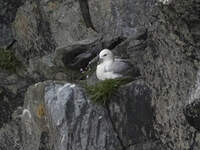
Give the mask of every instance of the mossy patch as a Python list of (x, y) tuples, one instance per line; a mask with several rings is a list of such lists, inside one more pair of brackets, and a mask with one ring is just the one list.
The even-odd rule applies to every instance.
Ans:
[(13, 52), (9, 50), (4, 49), (0, 49), (0, 69), (5, 70), (12, 72), (16, 72), (17, 67), (21, 64), (20, 63), (16, 58)]
[(119, 87), (120, 86), (129, 82), (133, 80), (128, 78), (123, 79), (125, 78), (121, 78), (117, 79), (110, 79), (103, 81), (100, 82), (94, 85), (88, 86), (86, 86), (86, 89), (89, 94), (90, 97), (93, 102), (98, 103), (104, 105), (108, 103), (112, 95), (116, 92)]

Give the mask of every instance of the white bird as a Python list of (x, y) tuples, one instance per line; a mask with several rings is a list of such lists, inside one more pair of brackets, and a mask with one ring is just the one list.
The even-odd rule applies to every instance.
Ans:
[(103, 49), (99, 54), (100, 63), (98, 66), (97, 64), (96, 75), (99, 80), (113, 79), (122, 77), (126, 76), (127, 72), (130, 72), (131, 67), (132, 67), (130, 63), (128, 63), (128, 61), (123, 59), (119, 59), (115, 58), (113, 54), (110, 50), (106, 49)]

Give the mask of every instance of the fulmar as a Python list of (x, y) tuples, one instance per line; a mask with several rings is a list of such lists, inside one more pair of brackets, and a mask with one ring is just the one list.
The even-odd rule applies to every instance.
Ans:
[(99, 54), (100, 63), (97, 65), (96, 74), (97, 78), (100, 80), (113, 79), (130, 76), (134, 72), (134, 67), (131, 65), (129, 61), (125, 59), (121, 59), (115, 58), (112, 52), (108, 49), (103, 49)]

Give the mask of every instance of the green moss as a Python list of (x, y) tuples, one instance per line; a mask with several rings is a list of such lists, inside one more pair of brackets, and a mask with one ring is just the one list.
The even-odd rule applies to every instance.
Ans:
[(16, 72), (17, 65), (18, 67), (20, 64), (20, 63), (16, 58), (13, 52), (9, 50), (4, 49), (0, 49), (0, 69), (5, 70), (12, 72)]
[(88, 86), (86, 88), (87, 92), (88, 92), (90, 97), (93, 102), (98, 103), (104, 105), (108, 103), (110, 98), (111, 98), (111, 97), (117, 90), (119, 86), (127, 83), (133, 80), (131, 79), (127, 79), (129, 78), (124, 79), (120, 78), (118, 79), (111, 79), (100, 82), (94, 85)]

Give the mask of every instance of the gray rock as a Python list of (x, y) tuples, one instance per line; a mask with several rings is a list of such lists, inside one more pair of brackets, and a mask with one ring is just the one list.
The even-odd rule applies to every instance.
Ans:
[[(39, 83), (29, 88), (26, 94), (25, 105), (24, 107), (30, 111), (31, 115), (31, 119), (29, 124), (25, 124), (25, 131), (29, 131), (31, 128), (30, 132), (24, 132), (23, 137), (26, 137), (24, 142), (26, 149), (30, 149), (34, 145), (37, 150), (36, 145), (39, 146), (39, 138), (42, 132), (48, 131), (49, 138), (51, 145), (48, 147), (52, 147), (54, 144), (54, 149), (61, 150), (70, 149), (74, 150), (79, 149), (81, 150), (106, 149), (112, 150), (121, 149), (120, 143), (109, 119), (106, 110), (100, 106), (95, 106), (87, 99), (85, 94), (81, 88), (76, 85), (62, 82), (46, 81), (48, 82)], [(40, 106), (44, 106), (44, 114), (39, 115), (38, 110)]]
[(142, 143), (145, 141), (149, 141), (149, 139), (153, 139), (154, 137), (153, 120), (153, 116), (154, 114), (153, 109), (151, 106), (152, 98), (151, 94), (152, 94), (150, 89), (143, 83), (141, 81), (137, 81), (121, 87), (114, 97), (113, 97), (108, 109), (109, 109), (110, 115), (113, 123), (117, 132), (118, 132), (120, 139), (122, 139), (123, 145), (128, 146), (137, 144)]
[(14, 1), (1, 0), (0, 5), (0, 37), (0, 47), (4, 47), (5, 48), (9, 46), (15, 39), (14, 40), (13, 33), (11, 27), (12, 22), (14, 21), (15, 17), (18, 7), (20, 7), (24, 2), (24, 0)]
[[(113, 149), (125, 147), (130, 150), (151, 149), (194, 149), (198, 150), (200, 146), (200, 139), (198, 127), (187, 120), (187, 113), (184, 114), (183, 109), (194, 100), (199, 98), (199, 83), (200, 79), (199, 72), (200, 57), (199, 48), (200, 43), (199, 20), (199, 0), (174, 0), (168, 5), (164, 5), (154, 0), (121, 0), (117, 1), (111, 0), (89, 0), (87, 6), (85, 1), (75, 1), (27, 0), (24, 5), (17, 9), (22, 3), (22, 1), (13, 2), (4, 0), (0, 2), (0, 32), (2, 36), (0, 38), (0, 47), (8, 47), (13, 40), (16, 39), (15, 45), (11, 46), (18, 59), (22, 61), (28, 71), (18, 71), (20, 77), (4, 73), (0, 73), (1, 120), (0, 142), (4, 147), (0, 149), (6, 149), (6, 144), (8, 150), (21, 149), (14, 146), (14, 141), (18, 141), (18, 134), (21, 138), (20, 145), (23, 145), (25, 150), (34, 149), (55, 149), (64, 146), (72, 145), (69, 149), (81, 149), (80, 147), (87, 149)], [(145, 84), (139, 83), (140, 86), (148, 85), (147, 91), (151, 91), (151, 95), (149, 99), (153, 108), (153, 122), (146, 123), (145, 120), (152, 120), (152, 113), (148, 102), (144, 104), (150, 108), (138, 112), (137, 114), (143, 117), (135, 117), (121, 115), (129, 113), (132, 114), (135, 109), (129, 109), (128, 105), (133, 108), (140, 105), (131, 90), (135, 91), (136, 83), (124, 86), (128, 91), (118, 90), (120, 101), (114, 96), (111, 101), (109, 108), (111, 116), (110, 118), (106, 109), (89, 103), (87, 97), (83, 101), (83, 105), (80, 105), (80, 109), (74, 107), (79, 104), (77, 99), (81, 99), (79, 95), (84, 95), (84, 90), (76, 86), (73, 88), (65, 87), (67, 101), (62, 100), (54, 105), (47, 107), (45, 101), (55, 103), (58, 99), (52, 100), (58, 87), (65, 84), (57, 82), (46, 82), (40, 83), (37, 87), (31, 86), (27, 93), (24, 108), (27, 108), (32, 116), (32, 120), (27, 114), (21, 118), (21, 123), (9, 121), (15, 118), (19, 118), (17, 113), (12, 114), (18, 107), (23, 105), (24, 95), (28, 85), (48, 79), (68, 80), (72, 76), (81, 76), (77, 72), (73, 74), (69, 71), (64, 72), (60, 67), (70, 65), (79, 68), (85, 65), (91, 57), (90, 52), (84, 50), (65, 62), (59, 58), (52, 67), (48, 55), (55, 57), (55, 49), (65, 48), (71, 45), (81, 45), (78, 41), (90, 40), (94, 42), (97, 37), (102, 37), (94, 45), (95, 48), (109, 48), (118, 56), (130, 59), (132, 64), (139, 68), (140, 72)], [(68, 139), (63, 138), (63, 145), (58, 142), (62, 139), (63, 131), (63, 127), (69, 132)], [(64, 123), (55, 129), (55, 122), (62, 119), (65, 118)], [(83, 111), (88, 110), (84, 113), (89, 115), (76, 115), (75, 110)], [(45, 100), (45, 95), (51, 91), (53, 96)], [(96, 82), (95, 76), (92, 75), (90, 83)], [(131, 123), (130, 125), (126, 122), (121, 121), (122, 116)], [(123, 112), (119, 117), (115, 117), (119, 112)], [(52, 111), (57, 113), (53, 115), (48, 114)], [(12, 34), (9, 26), (12, 22)], [(83, 121), (87, 122), (87, 126), (83, 126)], [(63, 109), (68, 110), (63, 115)], [(60, 102), (67, 104), (63, 107)], [(103, 116), (100, 121), (96, 118)], [(132, 97), (126, 96), (130, 92)], [(99, 143), (104, 146), (98, 148)], [(47, 120), (52, 117), (55, 120)], [(52, 137), (58, 137), (55, 141)], [(88, 140), (88, 146), (84, 145)], [(195, 118), (192, 113), (190, 117)], [(147, 127), (149, 132), (154, 134), (148, 134)], [(76, 135), (72, 137), (72, 132)], [(151, 115), (148, 119), (147, 114)], [(137, 137), (133, 138), (136, 133)], [(75, 94), (78, 98), (74, 98)], [(44, 110), (42, 106), (46, 106)], [(74, 109), (66, 109), (69, 107)], [(113, 129), (116, 128), (119, 132)], [(110, 142), (105, 144), (105, 141)], [(16, 10), (17, 14), (15, 19)], [(1, 126), (6, 123), (7, 125)]]
[(95, 57), (102, 48), (102, 45), (100, 41), (101, 39), (101, 37), (97, 38), (89, 39), (77, 42), (71, 45), (66, 46), (64, 47), (60, 47), (56, 49), (53, 61), (54, 61), (54, 64), (59, 67), (66, 67), (68, 68), (77, 70), (84, 69), (86, 68), (90, 60)]
[(47, 2), (43, 1), (44, 2), (40, 5), (44, 8), (45, 13), (49, 16), (50, 16), (50, 21), (52, 33), (57, 45), (57, 47), (61, 47), (74, 43), (72, 42), (83, 40), (89, 38), (94, 37), (98, 34), (92, 29), (87, 27), (81, 12), (80, 6), (78, 1), (68, 0), (66, 1), (61, 1), (57, 2), (51, 1)]
[(199, 123), (200, 121), (200, 113), (199, 109), (200, 105), (199, 99), (194, 100), (192, 103), (191, 103), (186, 106), (183, 110), (183, 112), (189, 124), (199, 131), (200, 129)]
[[(105, 108), (94, 104), (87, 98), (83, 89), (74, 84), (55, 81), (48, 81), (36, 84), (30, 87), (26, 93), (25, 104), (24, 108), (30, 111), (31, 117), (25, 118), (22, 121), (25, 131), (23, 137), (26, 137), (23, 142), (28, 149), (32, 149), (31, 147), (35, 145), (39, 145), (41, 133), (46, 134), (47, 143), (51, 143), (46, 147), (50, 147), (54, 146), (54, 149), (62, 150), (69, 149), (75, 150), (77, 149), (84, 150), (91, 149), (114, 150), (132, 147), (148, 141), (148, 146), (144, 146), (144, 149), (148, 147), (154, 148), (157, 146), (153, 143), (158, 142), (154, 139), (153, 120), (153, 110), (151, 106), (151, 90), (141, 81), (133, 82), (120, 88), (118, 94), (113, 97), (109, 106)], [(39, 112), (42, 107), (43, 113)], [(29, 120), (27, 125), (27, 119)]]
[[(154, 125), (155, 133), (155, 137), (159, 139), (163, 145), (165, 145), (164, 149), (189, 149), (191, 148), (198, 149), (199, 145), (199, 133), (196, 133), (195, 129), (190, 126), (186, 120), (182, 110), (190, 101), (190, 97), (193, 96), (191, 91), (195, 88), (199, 88), (200, 85), (193, 87), (199, 79), (198, 70), (195, 66), (199, 66), (199, 51), (191, 45), (192, 43), (195, 45), (199, 43), (194, 43), (191, 33), (188, 30), (188, 26), (181, 20), (177, 21), (176, 14), (178, 14), (167, 7), (161, 7), (159, 12), (160, 22), (154, 22), (151, 27), (148, 28), (148, 35), (147, 40), (141, 39), (132, 39), (130, 38), (117, 46), (114, 50), (117, 54), (127, 56), (132, 60), (130, 61), (139, 68), (142, 77), (149, 86), (152, 91), (152, 104), (155, 109), (155, 121)], [(187, 9), (185, 0), (181, 8), (176, 8), (176, 11), (181, 11), (182, 14), (184, 9)], [(175, 8), (177, 6), (180, 1), (176, 1)], [(187, 138), (191, 135), (191, 138)], [(173, 25), (170, 23), (174, 22)]]
[(25, 79), (15, 74), (9, 74), (1, 72), (0, 75), (0, 100), (1, 98), (0, 105), (0, 127), (4, 126), (2, 125), (9, 122), (10, 122), (12, 118), (12, 114), (17, 108), (18, 107), (23, 105), (24, 99), (24, 95), (27, 88), (30, 84), (30, 81), (27, 79)]
[(83, 20), (79, 7), (78, 1), (72, 1), (70, 0), (61, 2), (61, 1), (57, 2), (49, 1), (36, 1), (28, 0), (23, 6), (18, 9), (17, 14), (15, 20), (13, 24), (13, 29), (15, 32), (15, 37), (18, 42), (18, 47), (17, 52), (19, 57), (24, 60), (38, 56), (43, 56), (48, 53), (54, 52), (55, 47), (62, 47), (69, 44), (72, 44), (73, 42), (97, 36), (96, 32), (91, 29), (86, 27)]
[(3, 24), (0, 24), (0, 33), (1, 37), (0, 42), (0, 47), (7, 48), (5, 47), (10, 46), (8, 45), (12, 43), (11, 42), (15, 39), (13, 37), (11, 28), (7, 25)]
[[(29, 60), (29, 66), (27, 70), (28, 73), (31, 77), (37, 81), (37, 80), (40, 81), (39, 77), (40, 78), (43, 77), (43, 80), (48, 79), (54, 79), (56, 72), (55, 65), (53, 63), (53, 57), (51, 53), (50, 55), (46, 55), (42, 57), (37, 57), (30, 59)], [(33, 75), (37, 75), (38, 73), (38, 76), (35, 76)]]
[(3, 150), (24, 150), (23, 148), (21, 136), (21, 127), (20, 120), (14, 120), (16, 121), (11, 121), (10, 123), (6, 125), (2, 128), (1, 127), (0, 134), (0, 149)]
[(31, 1), (26, 1), (26, 2), (23, 6), (19, 8), (17, 12), (16, 17), (13, 23), (13, 30), (15, 33), (15, 37), (17, 40), (17, 44), (16, 53), (19, 59), (25, 64), (27, 64), (28, 60), (37, 56), (44, 56), (45, 54), (53, 52), (55, 50), (55, 46), (56, 44), (54, 39), (53, 39), (50, 27), (50, 24), (48, 20), (48, 16), (42, 12), (44, 11), (41, 7), (39, 1), (35, 1), (31, 3)]
[(121, 1), (103, 0), (100, 1), (96, 0), (89, 0), (89, 7), (90, 11), (91, 19), (94, 25), (94, 28), (99, 32), (104, 34), (104, 36), (113, 37), (119, 35), (126, 37), (132, 36), (137, 33), (138, 27), (142, 26), (146, 26), (150, 18), (149, 15), (153, 9), (154, 5), (154, 1), (152, 0), (135, 0), (134, 2), (129, 0), (124, 0), (126, 1), (120, 0)]

